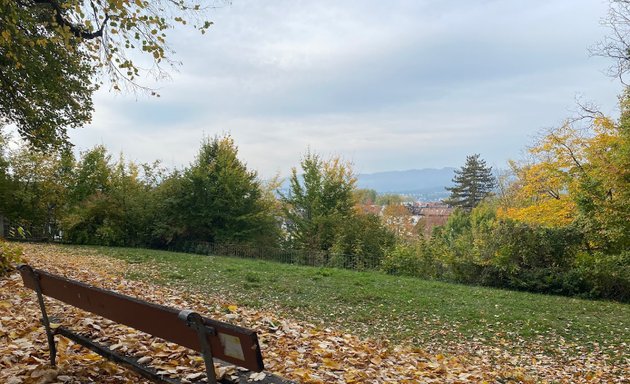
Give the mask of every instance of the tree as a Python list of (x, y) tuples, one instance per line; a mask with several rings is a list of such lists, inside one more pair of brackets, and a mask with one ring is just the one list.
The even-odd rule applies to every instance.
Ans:
[(37, 147), (45, 148), (67, 142), (66, 130), (90, 122), (92, 111), (92, 93), (104, 81), (108, 81), (113, 89), (146, 89), (137, 84), (135, 79), (142, 74), (142, 68), (161, 79), (165, 74), (162, 63), (174, 64), (167, 41), (167, 33), (176, 24), (190, 24), (204, 33), (212, 23), (201, 19), (203, 9), (201, 5), (182, 0), (125, 1), (115, 0), (92, 1), (84, 0), (0, 0), (0, 122), (16, 124), (21, 136)]
[(74, 175), (71, 198), (71, 203), (79, 203), (95, 193), (106, 193), (110, 191), (112, 171), (111, 156), (103, 145), (98, 145), (91, 149), (82, 153), (79, 161), (74, 170)]
[(354, 193), (355, 199), (357, 204), (362, 205), (370, 205), (375, 204), (375, 203), (377, 196), (377, 192), (373, 189), (356, 189)]
[(613, 59), (614, 63), (609, 69), (609, 75), (620, 78), (623, 83), (623, 78), (630, 70), (630, 0), (610, 0), (610, 6), (608, 16), (603, 22), (612, 32), (608, 35), (594, 47), (593, 52), (597, 55), (607, 57)]
[(586, 237), (588, 250), (601, 250), (607, 253), (617, 253), (630, 247), (630, 128), (630, 111), (628, 95), (624, 95), (621, 101), (621, 117), (617, 122), (598, 113), (569, 120), (561, 126), (546, 132), (529, 151), (533, 160), (523, 165), (514, 165), (516, 179), (499, 211), (501, 216), (534, 224), (559, 227), (570, 225), (577, 225)]
[(355, 186), (356, 180), (350, 163), (342, 161), (338, 156), (324, 161), (319, 155), (307, 152), (300, 164), (303, 174), (299, 177), (297, 168), (293, 168), (290, 180), (290, 191), (287, 196), (282, 197), (284, 208), (288, 245), (295, 248), (308, 251), (309, 255), (321, 255), (323, 264), (347, 268), (364, 269), (377, 268), (386, 253), (395, 243), (395, 236), (381, 221), (378, 215), (363, 212), (356, 198), (364, 193), (358, 193)]
[(65, 209), (67, 198), (67, 188), (70, 178), (68, 165), (72, 163), (72, 154), (68, 151), (53, 151), (46, 153), (31, 151), (24, 147), (20, 147), (9, 152), (6, 165), (4, 177), (0, 176), (0, 195), (3, 195), (0, 204), (0, 210), (14, 223), (24, 227), (35, 237), (51, 235), (56, 228)]
[(124, 235), (122, 229), (116, 225), (120, 220), (121, 213), (120, 208), (111, 198), (113, 166), (111, 156), (103, 145), (99, 145), (87, 151), (83, 152), (77, 164), (73, 166), (72, 179), (69, 189), (68, 210), (62, 221), (65, 239), (74, 243), (112, 245), (124, 245), (123, 239)]
[(559, 227), (571, 224), (575, 218), (576, 210), (575, 201), (569, 196), (567, 188), (570, 181), (570, 177), (564, 168), (559, 165), (561, 159), (551, 156), (542, 162), (518, 163), (510, 160), (510, 165), (515, 178), (505, 191), (499, 213), (501, 217), (506, 217), (526, 223), (554, 227)]
[(204, 139), (196, 159), (190, 167), (165, 182), (165, 188), (167, 203), (162, 213), (165, 222), (159, 223), (165, 241), (203, 241), (221, 243), (255, 243), (259, 245), (273, 245), (277, 237), (277, 225), (268, 196), (263, 189), (255, 171), (249, 170), (244, 162), (238, 159), (238, 150), (231, 136), (217, 137), (210, 139)]
[(16, 124), (21, 136), (36, 146), (42, 148), (59, 145), (66, 140), (66, 128), (76, 128), (89, 121), (93, 108), (91, 98), (94, 88), (91, 81), (94, 71), (85, 52), (79, 49), (76, 39), (50, 39), (50, 31), (43, 27), (46, 16), (22, 6), (20, 1), (8, 0), (0, 0), (0, 121)]
[[(6, 214), (7, 208), (7, 204), (9, 200), (9, 195), (11, 188), (10, 186), (11, 180), (9, 177), (9, 163), (7, 147), (8, 147), (8, 138), (3, 134), (0, 125), (0, 216)], [(0, 237), (4, 234), (0, 233)]]
[(471, 156), (467, 156), (466, 162), (464, 166), (458, 170), (455, 170), (455, 175), (453, 179), (454, 186), (445, 188), (452, 193), (449, 198), (444, 201), (449, 205), (462, 208), (467, 211), (471, 210), (479, 204), (482, 200), (490, 195), (496, 185), (496, 180), (492, 173), (492, 168), (487, 166), (484, 160), (480, 158), (480, 154), (475, 154)]
[(301, 161), (302, 177), (298, 176), (297, 169), (293, 167), (290, 179), (290, 191), (288, 195), (283, 197), (285, 215), (287, 220), (287, 228), (289, 241), (291, 245), (297, 248), (312, 250), (329, 250), (332, 246), (339, 229), (343, 222), (351, 217), (353, 213), (355, 184), (356, 180), (350, 164), (343, 161), (337, 157), (327, 160), (323, 160), (316, 154), (308, 152)]

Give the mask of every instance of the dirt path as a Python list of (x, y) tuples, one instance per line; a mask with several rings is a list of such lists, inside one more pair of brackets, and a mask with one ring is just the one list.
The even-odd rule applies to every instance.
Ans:
[[(25, 259), (32, 266), (118, 292), (165, 305), (196, 310), (209, 317), (256, 329), (259, 333), (267, 370), (290, 379), (306, 383), (510, 383), (559, 382), (630, 383), (628, 366), (611, 366), (591, 355), (570, 362), (553, 360), (539, 356), (512, 356), (497, 349), (472, 346), (459, 356), (429, 354), (421, 350), (387, 345), (373, 340), (363, 340), (351, 335), (301, 322), (280, 318), (276, 314), (237, 307), (219, 297), (201, 296), (142, 282), (124, 280), (123, 275), (131, 265), (84, 250), (58, 252), (55, 247), (40, 245), (25, 245)], [(15, 384), (40, 383), (138, 383), (144, 381), (129, 371), (109, 362), (63, 338), (58, 336), (59, 364), (53, 371), (47, 364), (47, 349), (45, 334), (38, 321), (39, 311), (34, 293), (23, 288), (18, 273), (0, 279), (0, 383)], [(48, 299), (51, 316), (58, 317), (63, 324), (89, 334), (117, 351), (140, 357), (148, 364), (165, 373), (192, 380), (204, 369), (201, 358), (189, 350), (157, 340), (146, 335)], [(217, 374), (229, 376), (234, 367), (217, 366)]]

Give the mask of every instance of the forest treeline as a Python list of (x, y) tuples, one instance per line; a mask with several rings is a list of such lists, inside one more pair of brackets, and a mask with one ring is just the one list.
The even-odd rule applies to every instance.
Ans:
[[(528, 158), (510, 163), (511, 173), (491, 181), (484, 162), (474, 171), (465, 165), (455, 176), (450, 203), (459, 207), (443, 226), (437, 227), (427, 236), (422, 220), (415, 225), (401, 199), (357, 188), (351, 164), (337, 157), (327, 159), (308, 151), (290, 175), (288, 191), (279, 190), (280, 180), (264, 181), (239, 158), (237, 145), (229, 135), (203, 139), (194, 162), (182, 169), (169, 170), (160, 163), (139, 164), (109, 153), (105, 147), (97, 146), (76, 156), (68, 148), (42, 153), (27, 146), (11, 147), (7, 137), (0, 138), (0, 213), (24, 234), (52, 236), (62, 233), (62, 240), (70, 243), (194, 250), (194, 244), (235, 244), (261, 248), (302, 250), (323, 255), (326, 265), (352, 265), (357, 268), (377, 268), (389, 273), (530, 291), (629, 301), (630, 295), (630, 98), (621, 98), (621, 116), (617, 121), (597, 113), (586, 113), (542, 134), (528, 149)], [(375, 200), (388, 203), (383, 209), (375, 209)], [(482, 185), (492, 193), (478, 194)], [(468, 158), (479, 162), (478, 155)]]

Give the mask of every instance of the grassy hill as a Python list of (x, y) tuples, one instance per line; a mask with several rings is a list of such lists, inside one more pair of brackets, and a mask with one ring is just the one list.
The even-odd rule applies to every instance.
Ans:
[[(630, 338), (630, 305), (601, 301), (594, 301), (468, 286), (394, 276), (379, 273), (317, 268), (224, 257), (204, 256), (142, 249), (90, 247), (97, 254), (122, 259), (130, 264), (128, 279), (149, 279), (165, 285), (174, 285), (200, 292), (219, 294), (236, 305), (271, 309), (281, 314), (326, 327), (336, 327), (360, 335), (390, 340), (393, 344), (402, 343), (416, 345), (425, 349), (454, 352), (465, 346), (469, 348), (475, 344), (500, 347), (502, 351), (533, 351), (546, 355), (577, 356), (592, 351), (606, 355), (615, 360), (624, 358), (624, 351)], [(80, 251), (82, 247), (63, 247), (59, 251)]]

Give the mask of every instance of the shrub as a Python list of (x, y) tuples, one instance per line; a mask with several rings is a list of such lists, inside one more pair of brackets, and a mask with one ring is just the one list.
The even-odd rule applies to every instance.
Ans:
[(588, 289), (587, 296), (597, 298), (601, 298), (617, 300), (623, 302), (630, 302), (630, 251), (624, 251), (619, 254), (614, 255), (598, 253), (590, 254), (581, 254), (577, 262), (577, 266), (574, 272), (575, 279), (581, 281)]
[(484, 254), (489, 255), (485, 263), (493, 273), (485, 273), (481, 284), (544, 293), (572, 294), (582, 289), (579, 283), (567, 280), (567, 276), (574, 267), (577, 255), (583, 241), (583, 237), (576, 229), (571, 227), (553, 228), (531, 225), (508, 220), (498, 222), (489, 239), (484, 245), (485, 249)]
[(22, 248), (17, 245), (7, 242), (4, 240), (0, 239), (0, 275), (4, 275), (6, 273), (10, 271), (14, 268), (14, 264), (20, 262), (23, 251)]
[(394, 234), (383, 225), (378, 216), (371, 214), (356, 214), (352, 218), (345, 221), (339, 225), (331, 248), (332, 258), (325, 264), (328, 266), (361, 270), (366, 270), (378, 268), (386, 252), (393, 247), (395, 240)]
[(418, 242), (414, 244), (397, 244), (384, 258), (381, 265), (382, 270), (388, 274), (414, 276), (418, 277), (431, 278), (438, 277), (438, 266), (433, 256), (431, 251), (424, 242)]

